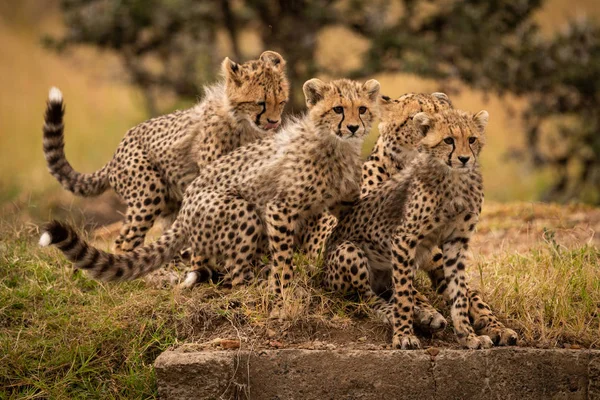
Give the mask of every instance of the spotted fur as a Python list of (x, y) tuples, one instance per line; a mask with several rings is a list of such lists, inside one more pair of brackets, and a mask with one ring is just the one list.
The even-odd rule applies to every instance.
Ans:
[[(406, 168), (418, 153), (417, 147), (422, 137), (421, 131), (412, 123), (412, 119), (418, 112), (426, 112), (434, 116), (443, 111), (452, 109), (451, 102), (444, 93), (434, 93), (430, 95), (420, 94), (407, 94), (395, 100), (384, 97), (381, 104), (382, 118), (379, 126), (380, 136), (370, 156), (363, 166), (361, 197), (365, 197), (393, 176)], [(362, 260), (357, 266), (357, 272), (367, 268), (368, 274), (355, 273), (342, 263), (334, 262), (328, 265), (328, 272), (325, 277), (327, 287), (337, 290), (357, 290), (364, 299), (371, 300), (374, 307), (387, 321), (392, 319), (390, 304), (378, 295), (389, 292), (391, 285), (391, 274), (370, 268), (373, 263)], [(490, 336), (496, 345), (508, 345), (515, 344), (517, 339), (516, 333), (502, 324), (490, 308), (482, 299), (480, 293), (467, 287), (469, 300), (469, 317), (478, 334)], [(338, 222), (333, 216), (326, 214), (317, 221), (311, 220), (304, 232), (302, 245), (304, 251), (316, 258)], [(446, 324), (445, 320), (418, 291), (414, 290), (415, 305), (414, 322), (421, 329), (432, 331), (443, 329)], [(433, 247), (429, 260), (423, 259), (419, 267), (429, 274), (433, 288), (448, 299), (448, 286), (444, 277), (443, 256), (440, 247)], [(346, 243), (339, 246), (340, 255), (344, 253)], [(371, 218), (372, 210), (366, 217)], [(373, 278), (374, 273), (378, 278)]]
[[(394, 175), (364, 198), (338, 224), (327, 242), (325, 255), (327, 282), (335, 289), (349, 289), (368, 281), (369, 286), (360, 290), (375, 290), (391, 281), (393, 290), (392, 306), (387, 309), (393, 322), (393, 344), (395, 348), (410, 349), (420, 347), (419, 340), (414, 336), (413, 323), (415, 292), (412, 283), (416, 267), (427, 266), (437, 245), (442, 249), (443, 274), (446, 286), (444, 294), (450, 302), (453, 326), (460, 344), (469, 348), (487, 348), (494, 344), (488, 335), (477, 336), (469, 321), (469, 293), (465, 272), (468, 263), (466, 254), (471, 236), (480, 214), (483, 197), (483, 185), (479, 168), (478, 157), (485, 140), (484, 130), (489, 116), (484, 110), (474, 116), (458, 110), (446, 110), (434, 115), (421, 112), (413, 116), (413, 124), (422, 135), (417, 155), (404, 171)], [(351, 270), (342, 277), (344, 262)]]
[(69, 225), (53, 222), (43, 233), (41, 242), (57, 245), (78, 268), (86, 269), (96, 278), (106, 280), (135, 279), (160, 267), (188, 242), (191, 246), (196, 260), (215, 260), (223, 266), (232, 285), (237, 285), (252, 277), (253, 266), (265, 245), (262, 238), (267, 238), (273, 265), (269, 281), (277, 293), (290, 282), (293, 274), (292, 261), (293, 243), (296, 229), (305, 220), (327, 208), (337, 210), (339, 204), (358, 198), (361, 166), (360, 153), (363, 141), (378, 113), (379, 82), (371, 80), (363, 84), (347, 80), (339, 80), (328, 83), (313, 79), (303, 85), (309, 111), (305, 116), (288, 124), (276, 135), (238, 149), (206, 166), (186, 190), (181, 209), (171, 228), (165, 232), (157, 242), (137, 249), (129, 254), (113, 255), (94, 248), (82, 241)]
[(222, 82), (206, 89), (206, 95), (200, 103), (191, 108), (148, 120), (129, 130), (118, 147), (112, 160), (98, 171), (90, 174), (83, 174), (75, 171), (66, 159), (64, 152), (64, 108), (62, 96), (56, 87), (51, 90), (47, 105), (44, 128), (44, 152), (50, 173), (68, 190), (79, 196), (97, 196), (111, 187), (127, 204), (126, 220), (116, 241), (116, 250), (121, 251), (130, 251), (143, 243), (147, 232), (153, 225), (157, 217), (172, 215), (179, 208), (185, 189), (204, 166), (241, 146), (269, 136), (279, 125), (283, 109), (288, 97), (289, 85), (284, 72), (285, 60), (277, 53), (267, 50), (258, 59), (242, 64), (238, 64), (226, 58), (222, 65), (224, 78)]

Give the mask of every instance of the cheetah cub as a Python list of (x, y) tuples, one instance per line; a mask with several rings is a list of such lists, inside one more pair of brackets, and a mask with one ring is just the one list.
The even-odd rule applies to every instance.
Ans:
[(340, 220), (327, 242), (325, 253), (325, 272), (327, 285), (336, 290), (358, 290), (367, 293), (381, 292), (391, 284), (393, 291), (391, 308), (381, 298), (374, 306), (388, 312), (393, 323), (393, 344), (395, 348), (410, 349), (421, 347), (413, 332), (413, 316), (414, 300), (413, 276), (417, 267), (427, 266), (436, 245), (442, 249), (443, 269), (446, 286), (444, 294), (451, 303), (451, 314), (455, 332), (461, 345), (472, 349), (491, 347), (493, 343), (488, 335), (477, 336), (469, 322), (469, 299), (465, 271), (467, 263), (466, 254), (470, 238), (478, 220), (483, 199), (483, 189), (478, 157), (485, 140), (484, 131), (489, 115), (485, 110), (473, 115), (457, 110), (449, 109), (436, 114), (418, 113), (411, 119), (422, 138), (417, 147), (419, 152), (405, 169), (374, 189)]
[(191, 245), (195, 259), (217, 259), (223, 266), (232, 285), (237, 285), (252, 277), (252, 266), (261, 252), (262, 238), (266, 236), (272, 257), (272, 269), (269, 275), (269, 282), (274, 291), (280, 293), (293, 277), (292, 256), (296, 227), (309, 217), (328, 208), (336, 211), (338, 204), (358, 197), (361, 166), (361, 149), (364, 138), (378, 114), (378, 96), (380, 85), (375, 79), (362, 84), (344, 79), (326, 83), (314, 78), (306, 82), (303, 87), (308, 109), (305, 116), (288, 124), (275, 136), (243, 147), (215, 161), (204, 168), (186, 191), (178, 217), (170, 228), (156, 241), (127, 254), (113, 255), (92, 247), (80, 239), (70, 226), (55, 221), (49, 224), (39, 240), (41, 245), (55, 244), (78, 268), (88, 270), (94, 278), (105, 280), (128, 280), (140, 277), (158, 268), (173, 257), (184, 246)]
[(54, 87), (50, 90), (45, 117), (43, 147), (49, 171), (64, 188), (80, 196), (97, 196), (111, 187), (127, 204), (126, 218), (116, 242), (116, 251), (130, 251), (143, 243), (147, 232), (153, 225), (158, 216), (172, 216), (179, 208), (185, 189), (204, 166), (241, 146), (272, 135), (280, 123), (281, 115), (289, 95), (289, 85), (285, 75), (285, 61), (277, 52), (266, 51), (258, 59), (239, 64), (227, 58), (222, 62), (223, 81), (207, 88), (205, 98), (192, 108), (148, 120), (129, 130), (119, 145), (111, 161), (95, 173), (83, 174), (75, 171), (65, 157), (63, 130), (64, 105), (61, 92)]

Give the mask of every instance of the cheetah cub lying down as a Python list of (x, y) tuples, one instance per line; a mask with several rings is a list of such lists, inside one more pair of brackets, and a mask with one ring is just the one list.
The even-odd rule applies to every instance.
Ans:
[(232, 285), (237, 285), (252, 277), (252, 265), (260, 252), (261, 238), (267, 236), (272, 257), (273, 269), (269, 276), (270, 285), (278, 293), (292, 278), (292, 254), (296, 227), (307, 218), (328, 208), (335, 210), (337, 204), (358, 197), (361, 165), (361, 149), (364, 138), (378, 114), (379, 83), (373, 79), (363, 84), (344, 79), (326, 83), (315, 78), (306, 82), (303, 87), (309, 111), (305, 116), (288, 124), (277, 135), (243, 147), (215, 161), (204, 168), (186, 191), (181, 209), (173, 225), (155, 242), (123, 255), (110, 254), (95, 248), (83, 241), (69, 225), (54, 221), (47, 226), (40, 239), (40, 245), (55, 244), (77, 268), (87, 270), (95, 278), (105, 280), (128, 280), (137, 278), (159, 268), (173, 257), (186, 245), (191, 245), (195, 258), (216, 259), (222, 264)]
[[(357, 205), (339, 221), (327, 242), (325, 252), (325, 280), (329, 287), (338, 290), (356, 290), (376, 299), (375, 307), (388, 314), (393, 323), (393, 344), (395, 348), (410, 349), (421, 347), (413, 332), (413, 318), (414, 298), (413, 278), (416, 267), (431, 267), (432, 250), (439, 246), (442, 250), (445, 287), (443, 294), (451, 303), (451, 314), (455, 332), (461, 345), (472, 349), (492, 347), (493, 342), (488, 335), (477, 336), (469, 322), (470, 301), (465, 272), (467, 262), (466, 255), (470, 238), (479, 216), (483, 199), (482, 179), (479, 168), (478, 157), (485, 141), (484, 130), (488, 120), (488, 112), (482, 111), (474, 116), (458, 110), (448, 109), (436, 114), (418, 113), (411, 119), (422, 136), (418, 148), (418, 153), (405, 170), (393, 176), (359, 201)], [(393, 290), (392, 306), (373, 294), (391, 286)], [(504, 333), (515, 335), (513, 331), (505, 329)]]
[(239, 65), (227, 58), (222, 62), (223, 81), (206, 89), (206, 96), (201, 102), (192, 108), (151, 119), (136, 126), (128, 131), (118, 147), (112, 160), (98, 171), (90, 174), (82, 174), (74, 170), (66, 159), (64, 152), (63, 120), (64, 110), (62, 95), (56, 87), (50, 91), (45, 118), (43, 148), (50, 173), (68, 190), (79, 196), (98, 196), (110, 187), (127, 203), (126, 219), (116, 242), (116, 251), (130, 251), (143, 243), (147, 232), (153, 225), (158, 216), (173, 216), (179, 207), (186, 187), (197, 175), (199, 170), (209, 163), (241, 146), (271, 135), (279, 125), (282, 112), (289, 95), (289, 85), (284, 72), (285, 61), (277, 52), (266, 51), (257, 59)]

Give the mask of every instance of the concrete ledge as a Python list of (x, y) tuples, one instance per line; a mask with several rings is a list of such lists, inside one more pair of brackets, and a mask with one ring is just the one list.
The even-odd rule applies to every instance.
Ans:
[(306, 350), (220, 351), (186, 352), (170, 351), (162, 353), (155, 362), (160, 397), (164, 399), (217, 399), (221, 398), (284, 399), (438, 399), (460, 398), (465, 399), (600, 399), (600, 351), (554, 349), (546, 350), (522, 348), (499, 348), (488, 350), (473, 351), (428, 349), (424, 351)]

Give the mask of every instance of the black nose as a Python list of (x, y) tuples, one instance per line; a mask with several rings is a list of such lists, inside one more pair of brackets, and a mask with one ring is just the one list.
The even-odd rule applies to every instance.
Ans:
[(470, 157), (468, 156), (464, 157), (466, 156), (458, 156), (458, 158), (463, 164), (464, 165), (469, 161)]
[(267, 121), (270, 123), (274, 124), (278, 122), (280, 121), (278, 120), (276, 120), (274, 121), (267, 118)]
[(358, 130), (359, 126), (357, 125), (347, 125), (348, 130), (349, 130), (353, 133), (354, 133)]

